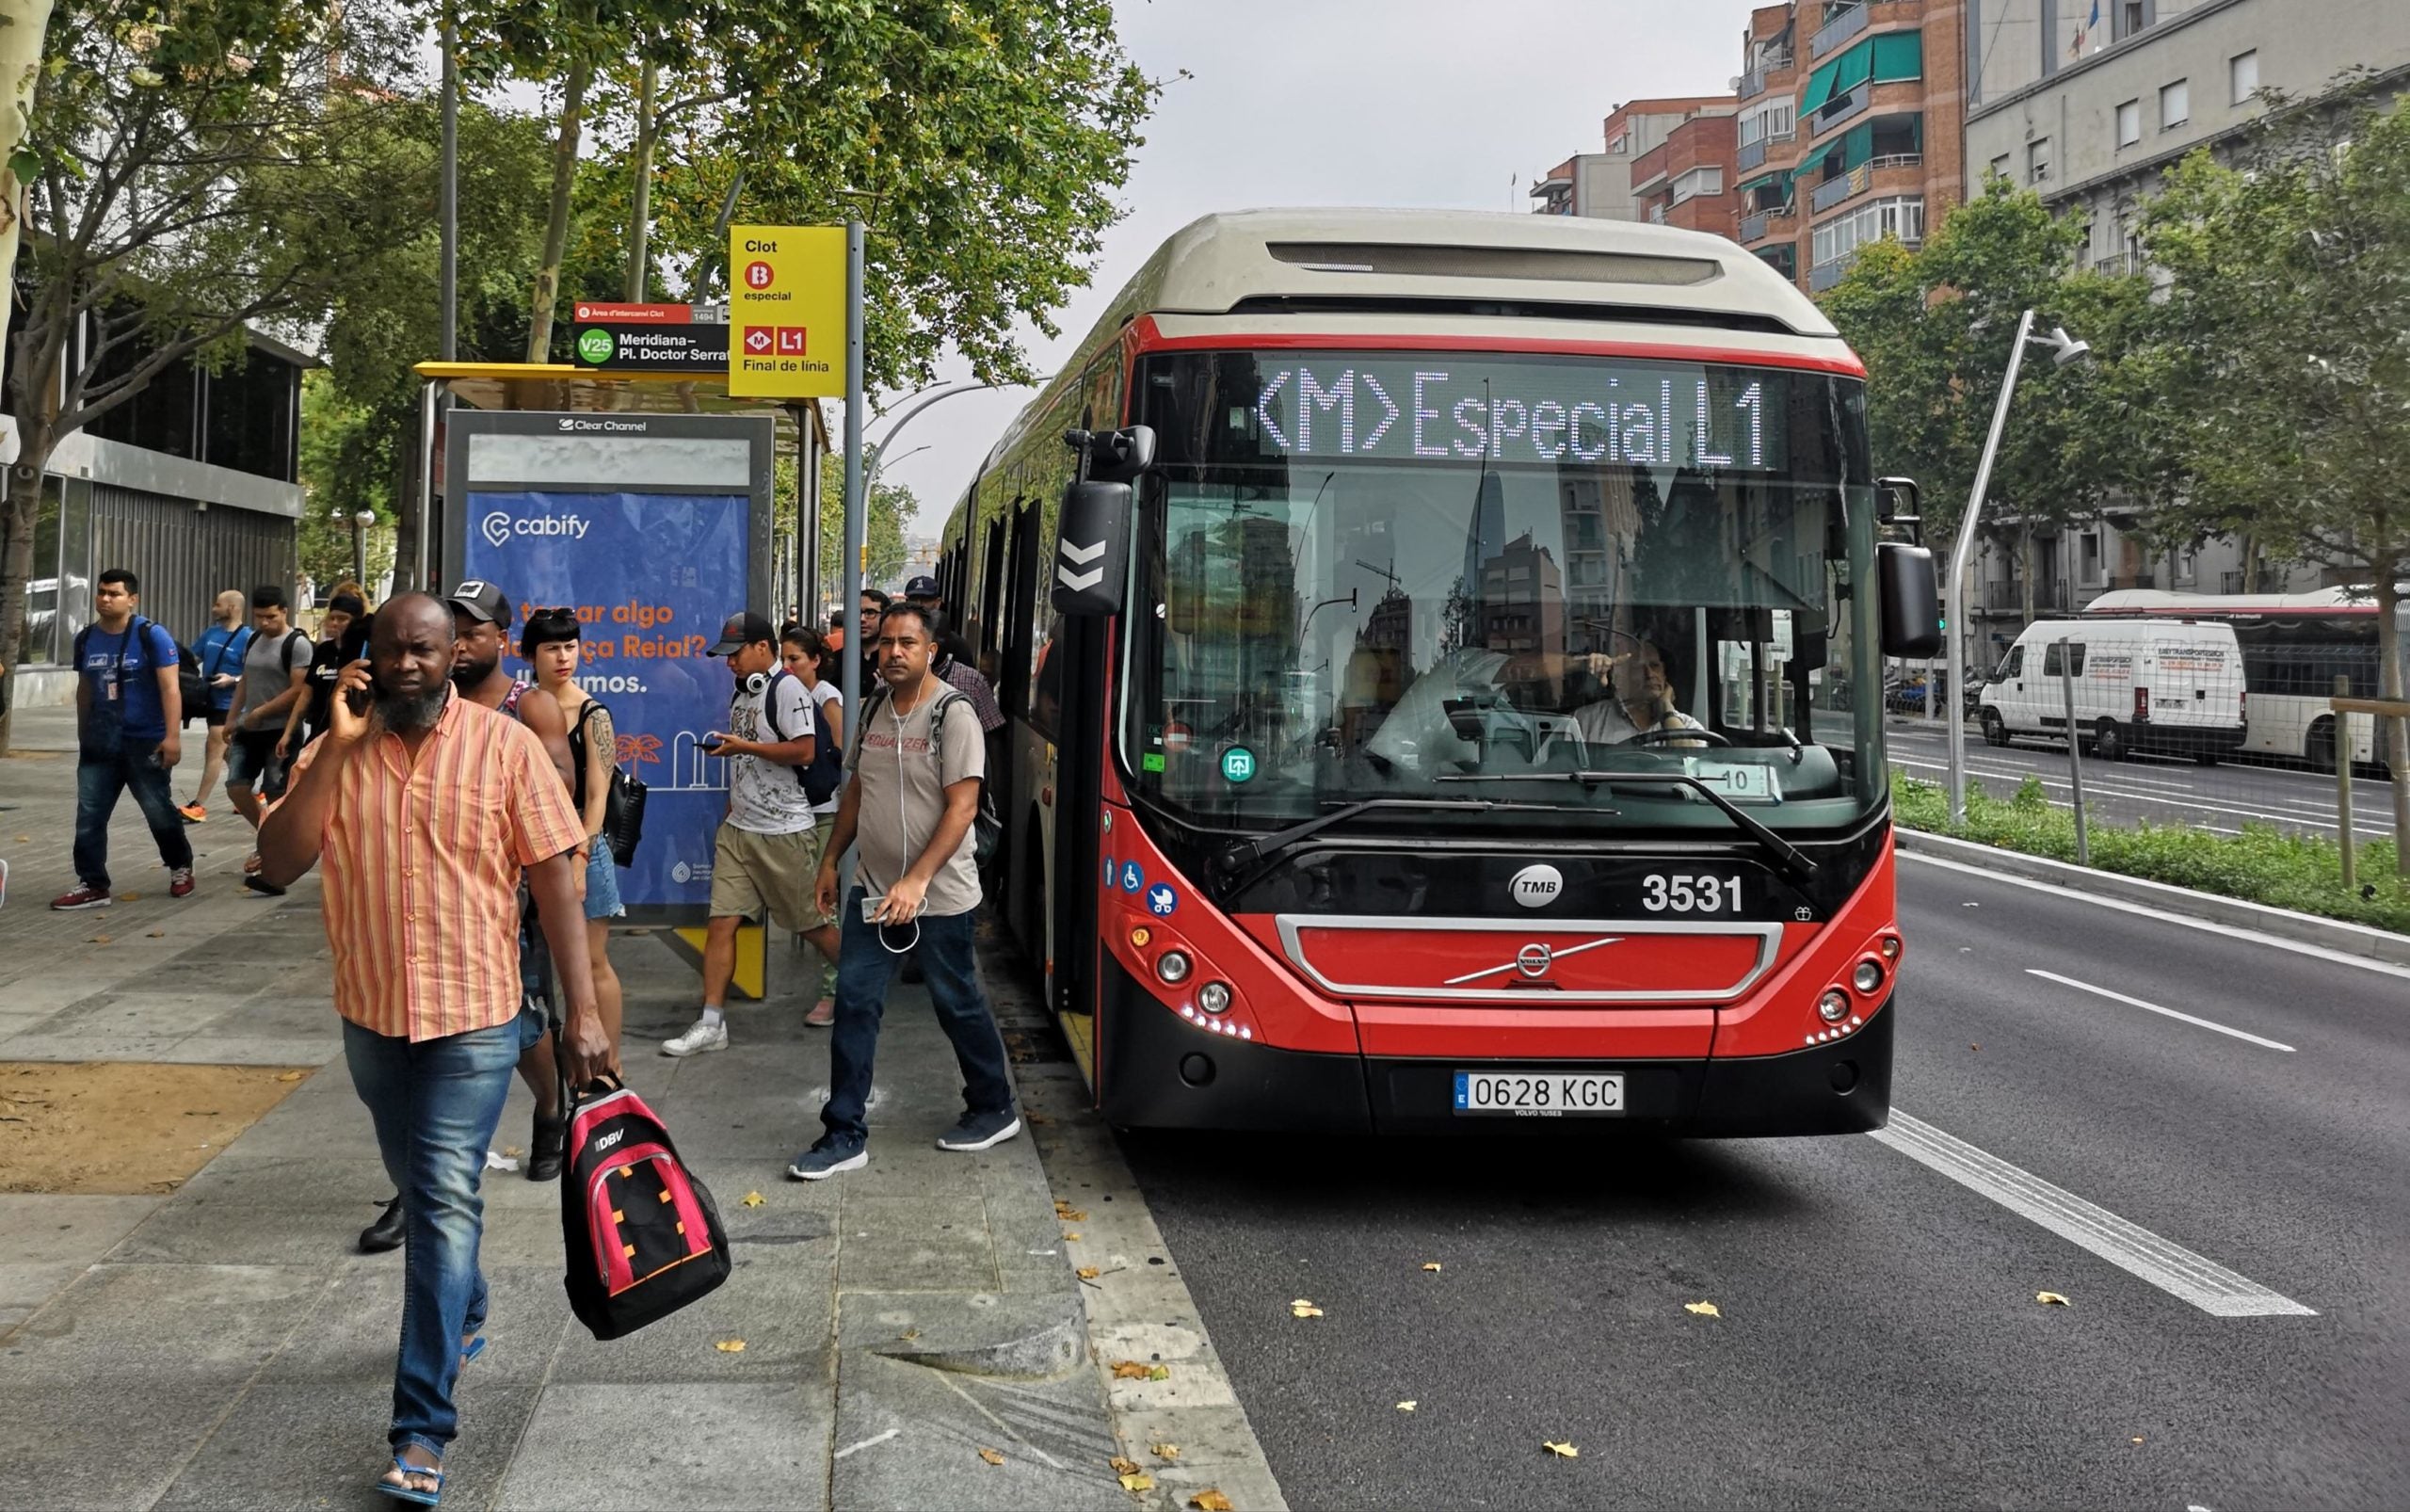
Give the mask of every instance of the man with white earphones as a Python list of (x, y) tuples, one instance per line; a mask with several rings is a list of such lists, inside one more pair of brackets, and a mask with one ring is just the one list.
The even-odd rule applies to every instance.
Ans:
[[(826, 1134), (788, 1167), (794, 1179), (816, 1181), (866, 1165), (866, 1109), (886, 992), (906, 953), (918, 953), (938, 1020), (952, 1044), (964, 1078), (965, 1113), (936, 1143), (945, 1150), (988, 1150), (1020, 1132), (1003, 1043), (975, 972), (975, 913), (981, 900), (973, 828), (985, 770), (984, 731), (969, 699), (932, 673), (936, 637), (927, 609), (898, 602), (882, 616), (877, 648), (881, 687), (865, 695), (854, 725), (842, 801), (821, 860), (815, 890), (818, 908), (837, 914), (841, 935), (829, 1097), (821, 1113)], [(857, 845), (857, 883), (838, 913), (838, 857)]]

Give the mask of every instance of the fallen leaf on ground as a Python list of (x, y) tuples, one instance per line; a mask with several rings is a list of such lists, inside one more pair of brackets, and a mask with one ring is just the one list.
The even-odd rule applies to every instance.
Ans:
[(912, 1342), (917, 1340), (920, 1336), (921, 1331), (915, 1327), (907, 1330), (898, 1336), (901, 1342)]
[(1410, 1399), (1398, 1402), (1395, 1410), (1410, 1413), (1417, 1409), (1418, 1400)]
[(748, 1191), (741, 1199), (742, 1205), (748, 1208), (755, 1208), (764, 1204), (766, 1198), (758, 1191)]
[(1094, 1266), (1084, 1266), (1076, 1268), (1075, 1273), (1079, 1279), (1087, 1280), (1096, 1279), (1100, 1273), (1099, 1268)]
[(87, 942), (102, 945), (105, 945), (111, 943), (111, 937), (104, 935), (97, 935), (88, 939)]
[(163, 929), (155, 929), (148, 933), (148, 938), (157, 939), (166, 937), (167, 932)]
[(1136, 1493), (1149, 1491), (1154, 1488), (1155, 1484), (1151, 1476), (1142, 1472), (1120, 1474), (1119, 1483), (1125, 1491)]
[(1077, 1231), (1065, 1232), (1063, 1238), (1067, 1241), (1078, 1241), (1084, 1239), (1084, 1233)]
[(1216, 1488), (1206, 1488), (1190, 1499), (1188, 1505), (1197, 1512), (1233, 1512), (1233, 1504), (1227, 1496)]
[(2135, 1436), (2130, 1440), (2133, 1444), (2140, 1445), (2145, 1441), (2144, 1437), (2140, 1436)]
[(1143, 1379), (1149, 1378), (1152, 1367), (1147, 1364), (1132, 1360), (1122, 1360), (1112, 1363), (1111, 1370), (1115, 1379)]
[(1153, 1366), (1149, 1370), (1147, 1378), (1152, 1381), (1159, 1381), (1167, 1380), (1171, 1374), (1169, 1367), (1165, 1365), (1158, 1364)]
[(1293, 1316), (1299, 1319), (1318, 1318), (1324, 1316), (1324, 1311), (1308, 1299), (1298, 1298), (1291, 1303)]
[(505, 1148), (503, 1151), (504, 1155), (514, 1159), (522, 1155), (525, 1151), (520, 1147), (510, 1146)]
[(1544, 1441), (1544, 1449), (1555, 1456), (1569, 1458), (1578, 1457), (1579, 1452), (1578, 1447), (1568, 1441)]
[(1055, 1203), (1055, 1209), (1058, 1218), (1073, 1222), (1084, 1221), (1087, 1214), (1084, 1210), (1074, 1210), (1067, 1200), (1057, 1199)]
[(728, 1339), (719, 1341), (714, 1346), (720, 1352), (733, 1354), (743, 1352), (747, 1346), (744, 1339)]
[(1178, 1445), (1169, 1443), (1157, 1443), (1149, 1446), (1149, 1452), (1158, 1457), (1166, 1461), (1177, 1460), (1181, 1452)]
[(2066, 1297), (2054, 1292), (2043, 1291), (2036, 1294), (2035, 1299), (2037, 1303), (2045, 1305), (2072, 1306)]
[(1422, 1264), (1422, 1270), (1425, 1272), (1438, 1272), (1442, 1270), (1442, 1263), (1438, 1262), (1428, 1262)]
[(1004, 1456), (998, 1451), (992, 1448), (982, 1447), (977, 1450), (978, 1456), (990, 1466), (1002, 1466), (1004, 1462)]
[(281, 1074), (275, 1079), (281, 1083), (295, 1083), (303, 1079), (307, 1072), (297, 1070)]
[(1694, 1314), (1711, 1317), (1720, 1317), (1720, 1311), (1716, 1305), (1711, 1301), (1699, 1301), (1685, 1304), (1685, 1311)]
[(142, 895), (138, 893), (132, 892), (119, 893), (115, 895), (118, 901), (130, 902), (139, 901)]

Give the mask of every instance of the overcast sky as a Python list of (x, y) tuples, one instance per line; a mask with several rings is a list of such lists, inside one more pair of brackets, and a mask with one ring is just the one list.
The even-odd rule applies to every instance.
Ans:
[[(1267, 206), (1365, 205), (1528, 210), (1532, 178), (1579, 151), (1599, 151), (1605, 114), (1630, 98), (1721, 92), (1737, 70), (1751, 0), (1116, 0), (1124, 44), (1149, 74), (1169, 80), (1122, 196), (1129, 215), (1107, 233), (1093, 283), (1060, 314), (1061, 339), (1028, 345), (1036, 370), (1049, 373), (1076, 347), (1101, 309), (1159, 244), (1187, 222), (1212, 212)], [(883, 477), (911, 486), (923, 503), (917, 532), (932, 535), (1029, 392), (971, 394), (942, 401), (911, 423)], [(954, 363), (940, 376), (960, 378), (967, 369)]]

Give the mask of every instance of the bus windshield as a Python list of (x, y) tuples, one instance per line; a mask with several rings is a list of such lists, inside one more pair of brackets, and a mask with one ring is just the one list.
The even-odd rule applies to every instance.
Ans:
[(1683, 783), (1615, 783), (1615, 775), (1691, 774), (1778, 828), (1848, 822), (1883, 793), (1872, 596), (1848, 593), (1872, 556), (1873, 525), (1856, 383), (1817, 374), (1648, 361), (1261, 352), (1153, 357), (1141, 368), (1140, 418), (1158, 429), (1160, 466), (1143, 503), (1121, 717), (1124, 772), (1144, 792), (1207, 823), (1286, 822), (1369, 797), (1484, 796), (1573, 809), (1604, 826), (1716, 827), (1727, 822)]

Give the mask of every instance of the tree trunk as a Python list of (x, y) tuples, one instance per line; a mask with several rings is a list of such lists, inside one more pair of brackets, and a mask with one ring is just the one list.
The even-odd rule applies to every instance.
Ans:
[(2259, 548), (2256, 535), (2246, 534), (2242, 539), (2242, 591), (2247, 594), (2258, 592), (2259, 562)]
[[(22, 141), (34, 100), (53, 0), (8, 0), (6, 10), (8, 24), (0, 27), (0, 80), (6, 83), (6, 99), (0, 101), (0, 291), (8, 288), (18, 252), (25, 189), (7, 165)], [(12, 299), (0, 299), (0, 350), (5, 348)]]
[(2019, 522), (2019, 563), (2021, 603), (2020, 606), (2024, 625), (2030, 625), (2035, 619), (2034, 559), (2032, 528), (2030, 522)]
[(557, 302), (561, 267), (565, 255), (573, 185), (579, 151), (585, 98), (591, 76), (591, 64), (581, 56), (571, 62), (566, 80), (555, 144), (550, 208), (541, 258), (535, 283), (526, 362), (548, 362), (554, 316)]
[[(28, 430), (20, 416), (21, 451), (9, 480), (8, 498), (0, 507), (0, 673), (9, 681), (0, 700), (0, 755), (8, 751), (17, 695), (14, 681), (24, 649), (26, 590), (33, 564), (33, 551), (42, 499), (42, 479), (55, 441), (45, 424)], [(63, 613), (69, 604), (64, 580), (57, 593), (58, 613)]]
[(638, 119), (633, 154), (632, 203), (628, 239), (628, 258), (623, 298), (628, 302), (643, 302), (647, 296), (649, 254), (650, 201), (656, 138), (654, 114), (657, 68), (650, 59), (641, 66), (638, 98)]
[[(2398, 876), (2410, 878), (2410, 720), (2394, 716), (2378, 718), (2373, 754), (2380, 754), (2389, 768)], [(2396, 559), (2376, 562), (2376, 589), (2380, 663), (2380, 698), (2399, 701), (2404, 698), (2399, 613), (2401, 599), (2397, 585), (2410, 563)], [(2352, 759), (2348, 743), (2339, 752), (2339, 760)]]

